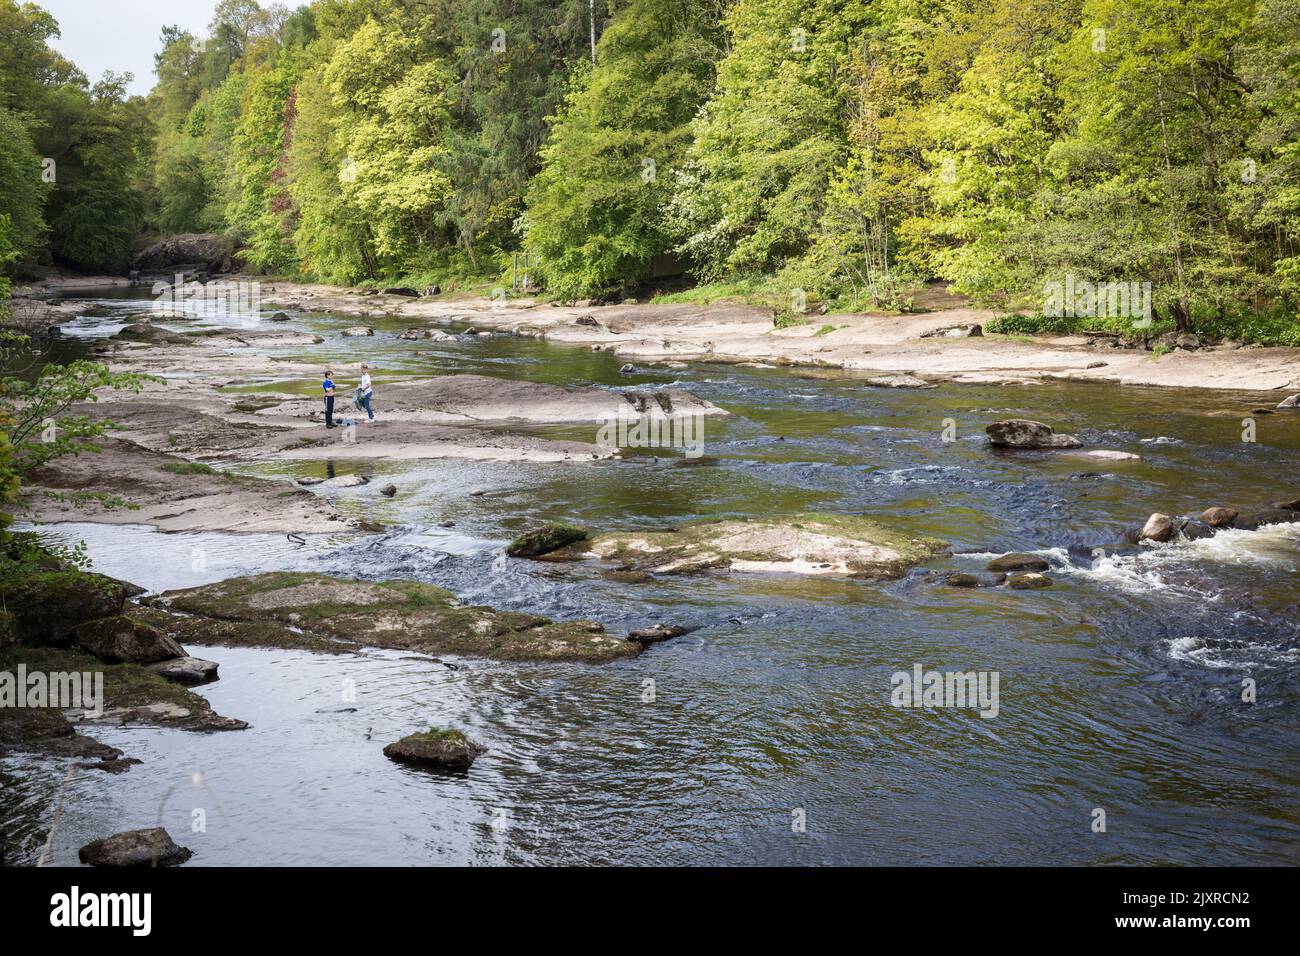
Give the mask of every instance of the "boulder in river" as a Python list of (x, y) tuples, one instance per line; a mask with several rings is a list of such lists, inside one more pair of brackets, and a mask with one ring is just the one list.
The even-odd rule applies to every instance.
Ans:
[(945, 582), (948, 586), (966, 588), (998, 587), (1007, 581), (1007, 575), (1000, 572), (954, 572), (946, 576)]
[(1238, 514), (1238, 509), (1217, 506), (1206, 509), (1200, 516), (1200, 520), (1215, 528), (1229, 525)]
[(409, 287), (389, 287), (382, 290), (383, 294), (406, 297), (419, 297), (420, 293), (416, 289)]
[(415, 763), (439, 769), (458, 771), (467, 770), (478, 756), (485, 752), (487, 748), (473, 741), (460, 731), (446, 728), (432, 728), (426, 732), (411, 734), (383, 748), (384, 755), (396, 761)]
[(368, 327), (358, 326), (345, 329), (341, 334), (346, 337), (361, 337), (372, 336), (375, 334), (373, 329)]
[(1278, 409), (1296, 409), (1300, 408), (1300, 393), (1289, 397), (1280, 402), (1276, 407)]
[(628, 639), (646, 644), (656, 643), (689, 633), (697, 628), (679, 625), (667, 625), (660, 623), (647, 628), (636, 629), (628, 632)]
[(1229, 523), (1228, 527), (1239, 530), (1258, 530), (1259, 524), (1254, 515), (1249, 513), (1239, 513)]
[(1201, 520), (1194, 518), (1188, 518), (1182, 522), (1178, 533), (1187, 540), (1197, 540), (1214, 536), (1216, 528)]
[(837, 575), (881, 579), (896, 578), (927, 558), (947, 553), (946, 542), (885, 527), (873, 519), (852, 515), (824, 514), (797, 514), (792, 516), (694, 521), (670, 530), (618, 532), (600, 534), (548, 554), (547, 560), (595, 560), (615, 562), (621, 570), (637, 570), (657, 574), (689, 573), (716, 570), (758, 573), (778, 572), (811, 575)]
[(1162, 513), (1153, 513), (1138, 534), (1138, 540), (1150, 540), (1164, 543), (1174, 537), (1176, 530), (1175, 522), (1170, 516)]
[(115, 339), (130, 341), (153, 345), (165, 344), (170, 345), (192, 345), (197, 343), (197, 338), (164, 329), (146, 322), (129, 324), (125, 326), (111, 337)]
[(904, 373), (899, 373), (873, 377), (866, 380), (865, 384), (872, 387), (910, 389), (923, 389), (936, 388), (937, 386), (919, 377)]
[(127, 663), (148, 664), (185, 657), (185, 652), (176, 640), (147, 624), (120, 615), (89, 621), (79, 625), (72, 631), (75, 645), (81, 649), (109, 663)]
[(286, 312), (278, 311), (269, 316), (270, 321), (278, 322), (289, 321), (290, 317)]
[(1274, 508), (1296, 511), (1300, 511), (1300, 497), (1272, 503)]
[(187, 656), (158, 662), (147, 665), (147, 669), (160, 676), (180, 684), (190, 686), (208, 683), (218, 679), (219, 665), (215, 662)]
[(1279, 508), (1265, 509), (1253, 513), (1252, 517), (1257, 526), (1300, 522), (1300, 513), (1290, 509)]
[(85, 865), (97, 867), (129, 867), (174, 866), (188, 861), (192, 856), (192, 851), (175, 843), (165, 829), (159, 827), (121, 832), (92, 842), (82, 847), (79, 852), (79, 860)]
[(986, 570), (992, 572), (1023, 572), (1030, 571), (1037, 572), (1048, 571), (1051, 562), (1039, 555), (1024, 553), (1008, 553), (989, 561), (986, 566)]
[(529, 531), (513, 540), (506, 548), (506, 552), (510, 557), (530, 558), (542, 556), (572, 543), (586, 539), (589, 533), (584, 527), (557, 522), (547, 522), (541, 526)]
[(394, 497), (397, 493), (398, 489), (394, 484), (390, 483), (380, 489), (380, 493), (386, 497)]
[(992, 446), (1026, 449), (1078, 448), (1082, 446), (1082, 442), (1074, 436), (1055, 433), (1052, 427), (1040, 422), (1024, 419), (1010, 419), (988, 425), (986, 431)]
[(1034, 572), (1010, 575), (1007, 580), (1008, 587), (1015, 589), (1039, 589), (1048, 588), (1053, 585), (1052, 579), (1045, 574)]
[(973, 337), (981, 337), (983, 333), (982, 326), (978, 324), (961, 324), (933, 329), (922, 333), (920, 337), (946, 337), (950, 338)]

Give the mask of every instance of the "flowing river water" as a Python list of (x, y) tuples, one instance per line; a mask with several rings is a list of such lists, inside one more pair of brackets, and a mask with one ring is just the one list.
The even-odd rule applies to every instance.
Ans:
[[(201, 865), (517, 863), (752, 864), (1296, 864), (1300, 855), (1300, 524), (1134, 548), (1122, 536), (1151, 512), (1194, 513), (1221, 503), (1248, 509), (1300, 493), (1300, 417), (1259, 414), (1255, 442), (1242, 441), (1242, 416), (1265, 399), (1249, 395), (1059, 383), (1016, 386), (947, 385), (923, 391), (870, 388), (843, 373), (698, 364), (620, 374), (615, 356), (506, 336), (464, 336), (444, 345), (398, 339), (404, 320), (297, 314), (273, 328), (315, 331), (324, 343), (274, 353), (331, 364), (349, 387), (361, 360), (377, 365), (376, 413), (382, 416), (384, 380), (458, 372), (607, 388), (678, 385), (733, 412), (706, 424), (704, 459), (690, 464), (672, 452), (635, 451), (622, 462), (530, 464), (453, 461), (266, 461), (229, 467), (269, 478), (361, 472), (380, 481), (330, 492), (342, 509), (387, 525), (388, 533), (290, 541), (279, 535), (161, 534), (141, 526), (50, 525), (58, 540), (85, 541), (97, 569), (156, 591), (278, 568), (374, 579), (413, 578), (449, 588), (465, 602), (601, 621), (614, 633), (663, 621), (701, 627), (625, 662), (600, 666), (454, 659), (457, 669), (416, 654), (376, 651), (334, 657), (279, 650), (195, 648), (221, 665), (221, 681), (197, 689), (218, 712), (250, 721), (250, 730), (206, 735), (146, 728), (93, 727), (87, 732), (144, 763), (112, 776), (29, 756), (0, 759), (0, 828), (30, 863), (63, 792), (50, 862), (74, 863), (78, 846), (110, 832), (162, 823)], [(733, 575), (618, 583), (581, 569), (502, 559), (504, 543), (541, 519), (571, 519), (598, 529), (662, 527), (699, 517), (785, 514), (801, 511), (860, 513), (951, 542), (954, 553), (891, 582)], [(925, 668), (1000, 674), (999, 713), (891, 707), (891, 674)], [(389, 762), (382, 745), (431, 724), (458, 725), (490, 748), (466, 776), (435, 776)], [(1139, 453), (1140, 462), (1106, 462), (1057, 453), (996, 454), (985, 445), (984, 424), (1015, 415), (1046, 421), (1096, 447)], [(1052, 561), (1049, 591), (943, 587), (934, 572), (981, 568), (993, 554), (1036, 551)], [(73, 321), (46, 354), (66, 359), (122, 326), (120, 314)], [(594, 440), (594, 426), (534, 428), (537, 434)], [(237, 387), (315, 391), (317, 380)], [(377, 329), (373, 339), (340, 336), (361, 320)], [(100, 304), (136, 311), (149, 303), (113, 299)], [(1244, 679), (1255, 681), (1256, 701), (1242, 701)]]

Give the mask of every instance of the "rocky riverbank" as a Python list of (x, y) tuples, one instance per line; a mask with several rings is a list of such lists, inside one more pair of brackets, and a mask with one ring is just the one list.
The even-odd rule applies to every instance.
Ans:
[[(988, 334), (983, 328), (999, 314), (991, 310), (939, 306), (932, 312), (901, 315), (878, 313), (810, 315), (804, 324), (775, 329), (771, 309), (736, 304), (550, 303), (528, 298), (499, 299), (451, 294), (428, 295), (409, 290), (338, 287), (230, 274), (222, 279), (260, 282), (263, 306), (360, 317), (391, 316), (410, 319), (414, 334), (435, 333), (451, 322), (609, 352), (632, 360), (661, 363), (688, 360), (796, 365), (835, 369), (869, 378), (890, 374), (912, 375), (923, 384), (944, 381), (975, 383), (1062, 379), (1120, 384), (1253, 391), (1300, 390), (1300, 349), (1244, 347), (1239, 343), (1202, 343), (1194, 336), (1171, 337), (1168, 342), (1146, 342), (1137, 331), (1128, 339), (1108, 334), (1015, 336)], [(59, 276), (15, 290), (54, 323), (71, 317), (70, 297), (85, 289), (128, 284), (121, 277)]]
[[(617, 449), (578, 439), (557, 440), (511, 430), (512, 425), (589, 424), (595, 439), (598, 422), (653, 412), (664, 417), (725, 415), (727, 411), (679, 389), (614, 391), (464, 375), (398, 381), (385, 385), (382, 417), (374, 423), (359, 421), (355, 428), (325, 429), (321, 401), (289, 391), (235, 392), (230, 384), (319, 377), (317, 366), (229, 351), (212, 336), (176, 336), (184, 341), (120, 341), (104, 346), (102, 354), (114, 370), (156, 375), (139, 394), (103, 390), (96, 401), (74, 406), (70, 413), (114, 422), (113, 437), (98, 441), (100, 453), (58, 459), (37, 472), (25, 488), (25, 516), (40, 522), (80, 520), (149, 524), (166, 531), (319, 532), (376, 530), (299, 486), (221, 472), (206, 464), (268, 460), (408, 460), (431, 459), (587, 463), (619, 457)], [(90, 495), (107, 493), (122, 499), (127, 506), (107, 510)], [(346, 420), (345, 401), (340, 399), (337, 418)]]
[(79, 726), (102, 723), (151, 726), (204, 732), (245, 729), (247, 723), (215, 713), (208, 701), (185, 686), (216, 679), (217, 664), (191, 657), (169, 632), (132, 618), (129, 598), (141, 590), (125, 582), (64, 567), (52, 558), (34, 564), (20, 576), (0, 581), (0, 752), (22, 751), (71, 757), (94, 769), (118, 773), (137, 761), (77, 731)]
[(425, 329), (458, 321), (480, 328), (606, 351), (637, 361), (666, 362), (691, 360), (816, 366), (872, 377), (887, 373), (908, 373), (926, 382), (947, 381), (972, 383), (1064, 379), (1122, 384), (1263, 391), (1300, 388), (1300, 348), (1241, 348), (1235, 343), (1202, 346), (1193, 339), (1172, 343), (1167, 354), (1130, 347), (1116, 336), (1098, 335), (1024, 337), (969, 333), (997, 316), (993, 311), (952, 307), (918, 315), (858, 314), (811, 316), (806, 324), (775, 329), (770, 310), (728, 303), (697, 305), (633, 303), (610, 305), (544, 303), (531, 299), (491, 300), (479, 297), (392, 295), (373, 290), (271, 281), (263, 284), (263, 302), (268, 306), (359, 316), (398, 315)]

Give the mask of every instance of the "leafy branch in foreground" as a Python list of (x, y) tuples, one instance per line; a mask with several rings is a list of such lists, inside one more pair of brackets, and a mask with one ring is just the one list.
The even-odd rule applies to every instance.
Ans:
[[(156, 377), (133, 373), (114, 372), (101, 363), (79, 360), (65, 365), (48, 365), (33, 382), (11, 377), (0, 379), (0, 424), (8, 438), (12, 457), (11, 468), (20, 478), (51, 461), (65, 455), (99, 451), (92, 440), (102, 436), (115, 425), (109, 419), (67, 414), (75, 404), (98, 401), (97, 391), (106, 388), (139, 393), (148, 381), (157, 381)], [(0, 357), (25, 343), (25, 337), (0, 333)]]

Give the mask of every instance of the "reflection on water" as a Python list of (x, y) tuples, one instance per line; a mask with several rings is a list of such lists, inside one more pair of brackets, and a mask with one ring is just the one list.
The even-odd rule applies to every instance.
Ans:
[[(946, 387), (918, 392), (871, 389), (840, 375), (698, 365), (619, 376), (616, 357), (504, 337), (471, 336), (436, 348), (397, 339), (405, 321), (373, 319), (374, 339), (342, 339), (355, 318), (295, 315), (288, 325), (323, 335), (321, 346), (275, 353), (334, 363), (368, 360), (389, 375), (465, 371), (573, 384), (682, 386), (731, 410), (731, 418), (707, 421), (704, 465), (643, 453), (622, 462), (523, 465), (476, 462), (338, 462), (333, 473), (362, 472), (385, 481), (316, 492), (392, 529), (384, 534), (291, 541), (278, 536), (162, 535), (140, 527), (58, 526), (51, 533), (87, 543), (99, 569), (159, 590), (278, 567), (432, 581), (473, 602), (601, 621), (616, 632), (662, 620), (702, 626), (631, 661), (601, 667), (462, 661), (455, 672), (419, 655), (374, 652), (328, 659), (299, 652), (201, 648), (221, 665), (222, 681), (201, 689), (218, 711), (251, 721), (250, 731), (205, 736), (145, 729), (95, 729), (95, 735), (145, 762), (118, 777), (83, 772), (74, 779), (52, 855), (72, 863), (79, 845), (108, 831), (153, 824), (159, 814), (198, 865), (314, 863), (1297, 863), (1300, 730), (1300, 529), (1279, 527), (1163, 546), (1126, 547), (1122, 534), (1154, 510), (1190, 513), (1218, 503), (1250, 509), (1296, 493), (1300, 416), (1258, 416), (1258, 442), (1242, 443), (1240, 421), (1260, 397), (1069, 384)], [(542, 518), (576, 519), (597, 528), (665, 527), (695, 517), (768, 514), (813, 509), (867, 514), (952, 541), (955, 555), (894, 582), (705, 577), (638, 585), (609, 581), (589, 571), (498, 559), (506, 540)], [(1001, 676), (1000, 716), (982, 721), (972, 712), (891, 708), (889, 675), (917, 664), (940, 670), (997, 670)], [(0, 760), (0, 827), (30, 860), (40, 845), (64, 768), (30, 757)], [(491, 748), (465, 777), (434, 777), (387, 762), (382, 744), (434, 722), (460, 725)], [(1015, 414), (1044, 420), (1096, 447), (1138, 453), (1141, 462), (1106, 462), (1063, 454), (994, 454), (983, 444), (982, 425)], [(1003, 550), (1037, 551), (1053, 564), (1049, 591), (959, 590), (935, 584), (934, 570), (975, 569)], [(241, 468), (267, 477), (323, 476), (332, 463), (273, 461)], [(1107, 810), (1108, 833), (1089, 831), (1094, 807)], [(191, 833), (193, 809), (206, 810), (207, 832)], [(1242, 679), (1256, 681), (1258, 701), (1242, 703)], [(792, 810), (806, 812), (807, 832), (791, 832)], [(537, 434), (585, 436), (583, 429), (536, 428)], [(942, 441), (945, 418), (957, 422), (957, 441)], [(400, 489), (392, 500), (377, 491), (388, 480)]]

